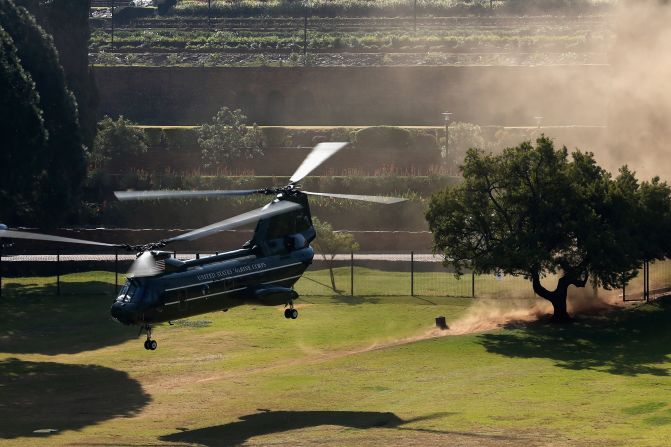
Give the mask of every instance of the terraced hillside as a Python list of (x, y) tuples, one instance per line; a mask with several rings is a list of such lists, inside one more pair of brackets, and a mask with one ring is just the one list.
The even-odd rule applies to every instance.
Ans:
[(413, 18), (309, 17), (211, 18), (174, 16), (142, 18), (115, 25), (113, 34), (110, 19), (94, 20), (91, 41), (91, 56), (94, 63), (106, 65), (201, 65), (212, 66), (235, 65), (515, 65), (606, 63), (607, 51), (613, 40), (609, 16), (557, 17), (442, 17), (420, 18), (415, 22)]

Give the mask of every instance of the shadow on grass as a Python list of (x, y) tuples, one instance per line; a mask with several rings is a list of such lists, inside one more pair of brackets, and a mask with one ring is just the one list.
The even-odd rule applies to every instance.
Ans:
[(49, 355), (78, 353), (124, 342), (137, 336), (137, 329), (122, 326), (110, 318), (110, 307), (113, 300), (112, 295), (86, 295), (87, 290), (101, 286), (88, 283), (70, 283), (69, 289), (82, 291), (71, 295), (56, 296), (50, 287), (35, 287), (25, 286), (27, 290), (0, 298), (0, 352), (11, 353), (36, 353)]
[(370, 304), (377, 304), (381, 301), (378, 297), (366, 296), (339, 295), (330, 297), (330, 301), (334, 303), (343, 304), (353, 305)]
[(480, 335), (479, 340), (489, 352), (520, 358), (545, 358), (554, 360), (557, 366), (575, 370), (590, 369), (604, 371), (613, 374), (630, 376), (645, 374), (668, 376), (670, 371), (666, 364), (669, 360), (667, 356), (671, 353), (671, 297), (667, 297), (633, 309), (613, 311), (599, 316), (579, 316), (573, 324), (560, 326), (539, 322), (523, 326), (516, 330)]
[(454, 414), (446, 412), (405, 420), (390, 412), (350, 411), (274, 411), (260, 409), (260, 413), (253, 414), (240, 417), (238, 421), (222, 425), (193, 430), (179, 429), (183, 431), (160, 437), (161, 441), (202, 444), (208, 446), (237, 446), (242, 445), (253, 437), (275, 434), (289, 431), (328, 425), (362, 429), (382, 428), (474, 437), (506, 440), (513, 439), (505, 436), (484, 435), (473, 433), (444, 431), (406, 427), (404, 425), (420, 421), (440, 418)]
[[(0, 440), (26, 436), (41, 437), (49, 436), (49, 429), (54, 429), (59, 431), (80, 429), (116, 417), (132, 416), (149, 403), (152, 399), (143, 390), (140, 384), (123, 372), (95, 365), (72, 365), (47, 362), (25, 362), (15, 359), (8, 359), (0, 362), (0, 389), (2, 389), (2, 399), (0, 405)], [(46, 430), (46, 433), (34, 433), (36, 430)]]

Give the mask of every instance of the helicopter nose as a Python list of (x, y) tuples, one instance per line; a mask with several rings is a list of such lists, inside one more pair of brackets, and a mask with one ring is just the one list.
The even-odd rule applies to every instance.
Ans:
[(127, 303), (117, 301), (112, 304), (110, 312), (112, 317), (121, 323), (127, 325), (134, 324), (134, 312)]

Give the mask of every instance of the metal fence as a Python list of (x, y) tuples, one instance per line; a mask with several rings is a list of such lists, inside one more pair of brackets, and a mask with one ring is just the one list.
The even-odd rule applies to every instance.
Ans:
[[(530, 281), (514, 276), (489, 274), (477, 275), (467, 271), (459, 276), (442, 265), (442, 257), (433, 255), (410, 252), (391, 254), (365, 254), (353, 253), (336, 255), (333, 259), (316, 254), (312, 265), (294, 287), (302, 295), (333, 296), (439, 296), (485, 298), (534, 298)], [(114, 294), (125, 279), (125, 273), (136, 256), (127, 254), (16, 254), (0, 257), (0, 291), (1, 295), (38, 294), (72, 295), (79, 294)], [(595, 293), (614, 295), (623, 300), (642, 300), (671, 291), (671, 261), (658, 261), (646, 264), (637, 277), (624, 287), (617, 290), (599, 290)], [(207, 256), (212, 254), (175, 254), (181, 260)], [(551, 276), (544, 279), (550, 289), (556, 284), (556, 278)]]

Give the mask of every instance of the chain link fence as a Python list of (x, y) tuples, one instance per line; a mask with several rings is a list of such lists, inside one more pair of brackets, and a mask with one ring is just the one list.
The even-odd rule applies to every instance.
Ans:
[[(485, 298), (534, 298), (531, 282), (523, 278), (499, 274), (476, 275), (466, 270), (460, 277), (442, 264), (442, 256), (409, 252), (392, 254), (340, 254), (333, 257), (316, 254), (313, 264), (296, 284), (295, 289), (302, 295), (325, 296), (439, 296)], [(0, 259), (1, 295), (20, 294), (54, 294), (58, 295), (101, 294), (114, 295), (125, 279), (125, 273), (135, 258), (133, 254), (98, 254), (94, 253), (42, 254), (22, 254), (3, 255)], [(671, 292), (671, 261), (666, 260), (648, 263), (631, 282), (621, 289), (607, 291), (599, 289), (598, 294), (615, 295), (623, 300), (644, 300), (653, 296)], [(183, 260), (207, 256), (216, 253), (174, 254), (177, 258)], [(556, 277), (548, 276), (544, 281), (550, 289), (556, 283)]]

